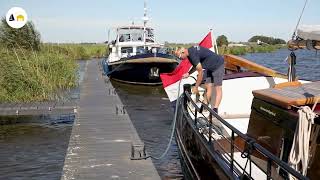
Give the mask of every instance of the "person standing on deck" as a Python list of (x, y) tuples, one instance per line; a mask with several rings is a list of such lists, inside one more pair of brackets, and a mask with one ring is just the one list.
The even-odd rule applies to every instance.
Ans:
[[(179, 48), (175, 51), (175, 55), (181, 59), (189, 58), (188, 59), (193, 66), (193, 67), (198, 73), (195, 86), (192, 89), (192, 93), (199, 94), (198, 88), (204, 80), (205, 84), (206, 94), (205, 102), (203, 103), (210, 104), (211, 100), (212, 88), (213, 85), (216, 92), (215, 100), (213, 106), (213, 110), (218, 114), (218, 108), (220, 104), (222, 97), (222, 84), (224, 73), (224, 61), (223, 57), (217, 54), (206, 48), (196, 45), (198, 46), (193, 46), (187, 49), (185, 48)], [(189, 73), (187, 73), (182, 76), (185, 78), (189, 76)]]

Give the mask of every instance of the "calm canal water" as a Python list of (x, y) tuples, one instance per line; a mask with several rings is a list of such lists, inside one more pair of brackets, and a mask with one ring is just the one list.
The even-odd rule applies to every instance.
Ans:
[[(153, 156), (158, 157), (164, 152), (168, 144), (172, 129), (172, 125), (174, 114), (173, 109), (161, 85), (153, 87), (144, 86), (128, 85), (113, 81), (112, 83), (116, 90), (121, 100), (126, 107), (126, 109), (140, 137), (144, 142), (148, 153)], [(181, 171), (180, 162), (176, 143), (174, 140), (167, 155), (161, 160), (153, 160), (157, 170), (162, 179), (183, 179), (183, 175)]]
[[(295, 52), (297, 58), (296, 63), (296, 69), (297, 75), (299, 79), (310, 80), (317, 81), (315, 80), (320, 80), (320, 52), (304, 50), (299, 50)], [(291, 53), (286, 49), (281, 49), (277, 51), (272, 53), (256, 53), (248, 54), (244, 56), (243, 57), (257, 63), (273, 69), (283, 73), (287, 75), (287, 71), (288, 67), (286, 60), (285, 62), (286, 57)]]
[[(64, 160), (72, 128), (74, 117), (66, 115), (65, 116), (49, 117), (30, 117), (22, 119), (13, 119), (11, 124), (0, 125), (0, 179), (60, 179)], [(128, 85), (114, 82), (112, 82), (126, 108), (139, 135), (145, 143), (148, 153), (155, 156), (160, 156), (165, 149), (169, 140), (171, 129), (173, 114), (170, 104), (161, 86), (153, 87)], [(320, 80), (320, 52), (316, 55), (315, 51), (307, 51), (301, 50), (297, 52), (297, 74), (301, 79)], [(157, 161), (153, 161), (162, 179), (184, 179), (181, 170), (176, 142), (171, 145), (168, 155), (164, 159)], [(287, 64), (284, 60), (289, 53), (286, 49), (282, 49), (273, 53), (256, 53), (245, 55), (244, 57), (253, 61), (284, 73), (287, 73)], [(79, 78), (82, 82), (85, 62), (80, 62), (80, 69)], [(77, 97), (79, 90), (73, 90), (73, 96)]]

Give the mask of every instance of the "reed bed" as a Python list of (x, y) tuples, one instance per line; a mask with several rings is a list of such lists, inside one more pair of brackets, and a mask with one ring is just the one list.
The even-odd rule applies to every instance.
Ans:
[(31, 21), (28, 21), (25, 26), (19, 29), (15, 29), (8, 26), (4, 17), (0, 21), (0, 103), (7, 102), (21, 102), (42, 101), (55, 100), (59, 99), (61, 94), (69, 89), (77, 86), (78, 70), (78, 63), (74, 60), (81, 59), (102, 58), (106, 53), (106, 44), (63, 44), (41, 43), (41, 36)]
[(62, 44), (44, 43), (46, 44), (42, 44), (42, 49), (52, 52), (58, 52), (62, 54), (66, 55), (73, 59), (80, 60), (87, 60), (93, 58), (101, 58), (106, 56), (107, 52), (107, 48), (106, 44)]
[(0, 102), (29, 102), (34, 101), (55, 100), (59, 98), (58, 91), (66, 90), (77, 86), (77, 77), (76, 73), (78, 66), (76, 62), (71, 58), (58, 52), (51, 52), (46, 50), (42, 50), (35, 52), (30, 51), (19, 48), (12, 48), (0, 47)]

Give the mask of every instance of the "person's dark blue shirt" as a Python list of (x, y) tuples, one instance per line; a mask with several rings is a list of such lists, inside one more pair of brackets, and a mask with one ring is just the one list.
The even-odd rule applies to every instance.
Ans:
[(224, 64), (224, 60), (223, 57), (217, 54), (206, 48), (204, 48), (200, 46), (193, 46), (187, 49), (189, 54), (188, 58), (191, 63), (194, 67), (200, 63), (201, 63), (202, 67), (205, 69), (209, 70), (214, 71), (222, 65)]

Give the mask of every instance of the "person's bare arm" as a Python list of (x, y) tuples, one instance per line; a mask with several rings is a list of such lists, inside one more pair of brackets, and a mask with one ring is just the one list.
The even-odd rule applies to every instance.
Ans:
[(198, 73), (195, 87), (194, 88), (195, 92), (193, 93), (198, 93), (198, 88), (200, 85), (202, 81), (203, 77), (203, 71), (202, 66), (200, 63), (196, 66), (196, 70)]
[(191, 74), (196, 71), (196, 67), (192, 66), (192, 67), (189, 71), (188, 73)]

